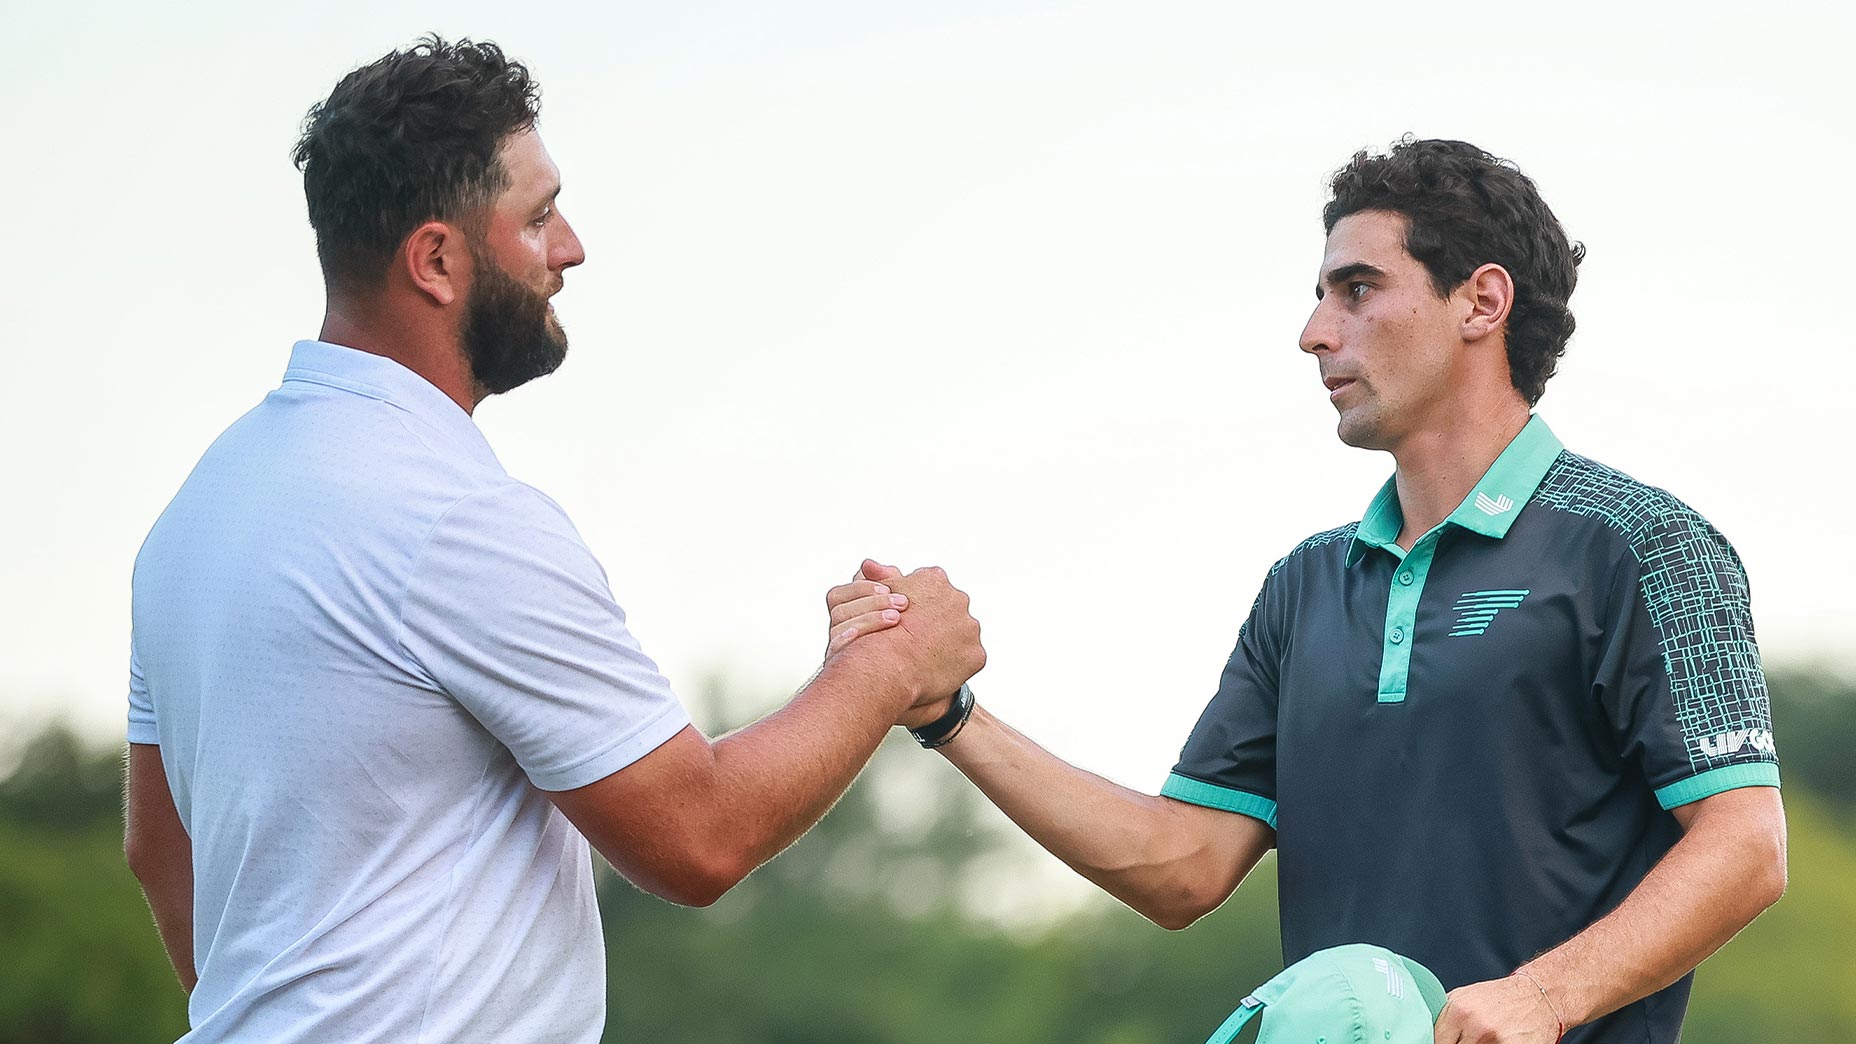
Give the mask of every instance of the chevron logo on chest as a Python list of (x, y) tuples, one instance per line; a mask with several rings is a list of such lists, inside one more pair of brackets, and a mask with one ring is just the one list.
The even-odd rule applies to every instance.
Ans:
[(1518, 608), (1531, 591), (1524, 589), (1505, 589), (1468, 592), (1462, 595), (1451, 609), (1458, 615), (1447, 637), (1475, 636), (1483, 634), (1501, 610)]

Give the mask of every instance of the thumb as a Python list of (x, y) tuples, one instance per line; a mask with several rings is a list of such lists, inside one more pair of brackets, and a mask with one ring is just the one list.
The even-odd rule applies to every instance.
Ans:
[(895, 567), (879, 563), (873, 559), (866, 558), (861, 565), (859, 572), (860, 578), (872, 581), (888, 581), (898, 578), (903, 575), (901, 571)]

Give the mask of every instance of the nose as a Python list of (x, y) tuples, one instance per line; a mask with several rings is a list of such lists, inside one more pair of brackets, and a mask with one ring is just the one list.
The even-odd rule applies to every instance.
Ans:
[(584, 248), (571, 226), (563, 215), (559, 215), (559, 227), (562, 233), (559, 241), (555, 244), (552, 268), (557, 271), (582, 264), (585, 260)]
[(1336, 345), (1335, 334), (1323, 303), (1318, 303), (1306, 324), (1299, 339), (1299, 347), (1303, 352), (1311, 354), (1326, 350), (1332, 350)]

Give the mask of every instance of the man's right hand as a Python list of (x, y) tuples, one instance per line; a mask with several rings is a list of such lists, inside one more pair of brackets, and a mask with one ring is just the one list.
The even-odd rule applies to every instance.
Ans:
[(986, 664), (986, 653), (980, 641), (980, 626), (970, 613), (968, 595), (952, 586), (943, 570), (932, 566), (905, 575), (895, 568), (866, 559), (853, 582), (833, 589), (827, 600), (833, 612), (834, 631), (844, 631), (836, 625), (840, 615), (860, 608), (872, 585), (879, 584), (907, 597), (907, 605), (894, 627), (860, 634), (841, 646), (834, 641), (834, 655), (864, 655), (886, 659), (907, 679), (915, 698), (899, 716), (898, 723), (915, 729), (943, 715), (953, 694)]
[[(897, 719), (913, 724), (916, 707), (930, 701), (940, 704), (986, 663), (977, 623), (967, 611), (967, 596), (951, 586), (938, 568), (875, 582), (860, 578), (831, 592), (832, 634), (825, 667), (790, 703), (759, 721), (713, 742), (689, 726), (629, 765), (585, 787), (549, 794), (559, 809), (623, 875), (647, 890), (681, 904), (707, 905), (813, 825), (851, 783)], [(895, 605), (890, 594), (906, 594), (906, 606)]]

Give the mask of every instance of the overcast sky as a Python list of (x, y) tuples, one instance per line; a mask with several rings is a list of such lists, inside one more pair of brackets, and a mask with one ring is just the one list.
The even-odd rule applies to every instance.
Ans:
[(1580, 330), (1540, 409), (1568, 446), (1674, 492), (1717, 523), (1745, 558), (1766, 661), (1851, 660), (1856, 606), (1838, 584), (1852, 497), (1842, 436), (1849, 410), (1852, 123), (1849, 5), (1485, 5), (1430, 8), (1209, 3), (846, 3), (379, 4), (36, 4), (9, 12), (13, 93), (3, 107), (7, 404), (0, 414), (8, 502), (0, 517), (0, 720), (29, 724), (59, 713), (100, 739), (121, 739), (131, 563), (142, 537), (213, 436), (278, 383), (293, 341), (316, 334), (323, 299), (291, 149), (303, 114), (345, 72), (429, 30), (494, 39), (528, 62), (544, 88), (542, 135), (566, 180), (561, 205), (589, 252), (555, 302), (574, 344), (560, 373), (481, 407), (476, 416), (507, 468), (561, 501), (601, 559), (641, 641), (686, 693), (718, 668), (770, 699), (802, 683), (825, 644), (822, 595), (865, 555), (947, 567), (982, 619), (992, 663), (974, 684), (984, 702), (1059, 753), (1135, 786), (1157, 788), (1216, 679), (1266, 568), (1307, 534), (1355, 519), (1392, 465), (1335, 441), (1333, 411), (1296, 339), (1312, 304), (1325, 178), (1360, 146), (1384, 147), (1401, 133), (1466, 138), (1520, 163), (1589, 254), (1573, 304)]

